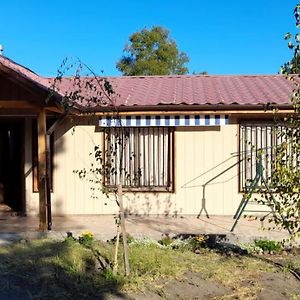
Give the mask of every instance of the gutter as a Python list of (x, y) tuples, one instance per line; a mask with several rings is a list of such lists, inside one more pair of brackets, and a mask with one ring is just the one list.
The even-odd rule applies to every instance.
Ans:
[[(273, 104), (249, 105), (242, 105), (235, 104), (231, 105), (168, 105), (146, 106), (133, 106), (129, 107), (123, 106), (118, 106), (118, 115), (132, 115), (136, 114), (141, 115), (148, 115), (155, 114), (166, 115), (166, 114), (170, 115), (183, 114), (187, 113), (192, 115), (199, 114), (217, 114), (221, 113), (232, 114), (243, 114), (247, 113), (252, 114), (274, 114), (274, 110), (277, 110), (278, 113), (291, 113), (294, 111), (292, 105), (288, 104), (283, 104), (277, 105)], [(103, 115), (107, 116), (116, 114), (111, 107), (104, 107), (97, 111), (94, 109), (86, 110), (81, 112), (82, 115), (88, 114)]]

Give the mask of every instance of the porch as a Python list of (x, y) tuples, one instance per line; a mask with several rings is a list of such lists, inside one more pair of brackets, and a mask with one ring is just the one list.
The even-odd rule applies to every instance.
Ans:
[[(172, 236), (188, 234), (193, 234), (197, 235), (204, 234), (226, 235), (226, 238), (231, 242), (248, 242), (258, 238), (265, 238), (275, 240), (279, 240), (288, 236), (287, 232), (275, 230), (265, 230), (269, 224), (266, 219), (263, 223), (258, 220), (249, 220), (245, 218), (241, 218), (233, 233), (230, 230), (234, 221), (232, 216), (212, 216), (208, 219), (204, 216), (199, 219), (196, 216), (186, 215), (176, 217), (170, 216), (155, 216), (128, 216), (126, 219), (127, 232), (137, 238), (149, 237), (158, 240), (165, 234)], [(76, 236), (87, 230), (92, 231), (95, 235), (95, 239), (106, 240), (113, 238), (116, 233), (116, 229), (114, 215), (70, 215), (66, 216), (53, 216), (53, 230), (44, 234), (48, 237), (59, 239), (66, 237), (66, 232), (70, 231)], [(0, 216), (0, 244), (12, 240), (18, 240), (24, 238), (35, 238), (40, 237), (42, 233), (37, 231), (39, 221), (39, 217), (27, 216), (25, 217), (12, 215), (8, 213), (2, 213)]]

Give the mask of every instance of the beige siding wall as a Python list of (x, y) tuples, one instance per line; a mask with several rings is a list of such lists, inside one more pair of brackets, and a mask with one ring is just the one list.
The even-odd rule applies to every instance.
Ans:
[(25, 185), (25, 207), (26, 213), (31, 214), (38, 214), (38, 193), (33, 193), (33, 183), (32, 160), (32, 120), (28, 118), (26, 119), (25, 120), (25, 144), (26, 142), (24, 157), (25, 157), (24, 162)]
[[(139, 214), (198, 214), (201, 208), (202, 190), (203, 184), (236, 162), (238, 158), (232, 154), (238, 151), (238, 126), (235, 121), (233, 124), (219, 127), (202, 127), (176, 128), (175, 132), (174, 147), (175, 151), (174, 164), (175, 193), (128, 193), (124, 195), (127, 212)], [(95, 145), (100, 143), (103, 139), (100, 129), (94, 125), (85, 125), (89, 122), (81, 122), (74, 130), (70, 123), (66, 122), (55, 134), (54, 181), (54, 191), (52, 195), (53, 214), (109, 214), (117, 212), (117, 207), (113, 199), (108, 199), (100, 194), (98, 199), (93, 197), (89, 185), (86, 181), (80, 180), (73, 170), (79, 170), (83, 168), (89, 168), (90, 159), (89, 153), (93, 151)], [(212, 215), (230, 215), (234, 213), (242, 196), (238, 192), (238, 167), (236, 166), (206, 186), (206, 205), (208, 213)], [(25, 169), (29, 174), (26, 178), (26, 187), (27, 209), (29, 213), (38, 212), (38, 195), (32, 192), (32, 179), (30, 169), (31, 150), (27, 149)], [(30, 131), (28, 128), (27, 133), (29, 142), (30, 136)]]

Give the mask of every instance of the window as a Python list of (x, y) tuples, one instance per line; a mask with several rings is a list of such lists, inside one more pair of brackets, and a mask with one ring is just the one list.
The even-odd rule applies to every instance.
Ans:
[(243, 191), (249, 185), (256, 175), (256, 169), (258, 162), (258, 156), (261, 155), (263, 168), (264, 168), (263, 175), (266, 180), (272, 175), (272, 161), (274, 161), (276, 152), (276, 146), (281, 144), (283, 140), (282, 132), (285, 130), (286, 126), (264, 121), (266, 122), (253, 123), (255, 122), (241, 123), (240, 126), (240, 142), (239, 146), (240, 166), (240, 176), (239, 180), (240, 184), (240, 191)]
[[(124, 142), (123, 160), (124, 172), (123, 187), (133, 191), (138, 190), (143, 191), (172, 191), (173, 185), (173, 129), (168, 127), (136, 127), (132, 128), (123, 128), (125, 137)], [(105, 179), (105, 184), (112, 187), (117, 186), (119, 182), (118, 162), (120, 161), (116, 145), (118, 145), (121, 132), (121, 128), (111, 128), (106, 131), (105, 138), (105, 145), (106, 163), (111, 163), (109, 174)]]

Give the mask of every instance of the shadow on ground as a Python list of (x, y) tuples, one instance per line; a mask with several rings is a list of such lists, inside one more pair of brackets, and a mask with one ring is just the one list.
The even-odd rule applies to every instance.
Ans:
[(10, 300), (20, 299), (24, 300), (31, 299), (108, 299), (109, 296), (116, 296), (120, 299), (126, 299), (126, 296), (121, 293), (122, 281), (99, 271), (99, 266), (96, 259), (88, 249), (74, 243), (62, 242), (37, 242), (33, 244), (25, 241), (22, 243), (17, 243), (12, 246), (0, 248), (0, 298), (3, 300), (9, 299)]

